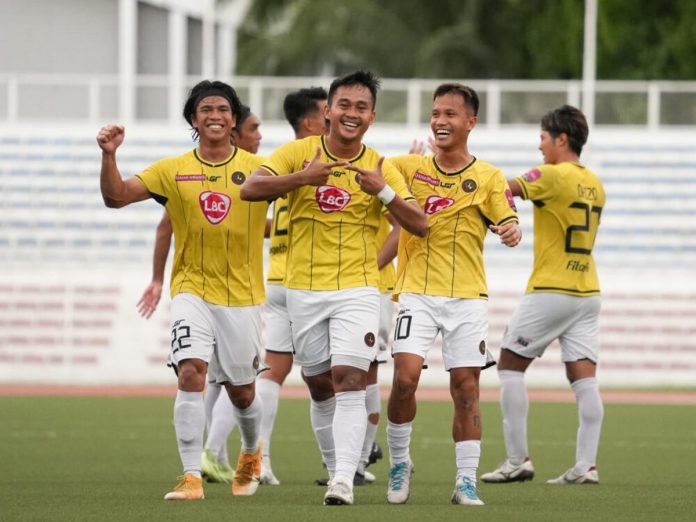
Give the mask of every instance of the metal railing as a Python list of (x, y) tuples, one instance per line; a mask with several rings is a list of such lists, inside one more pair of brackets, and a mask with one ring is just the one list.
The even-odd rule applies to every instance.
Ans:
[[(180, 112), (186, 93), (200, 78), (187, 76), (186, 88), (173, 93), (169, 75), (137, 75), (132, 85), (124, 85), (117, 75), (47, 74), (0, 74), (0, 124), (11, 125), (44, 121), (97, 124), (106, 121), (123, 121), (123, 114), (135, 114), (134, 123), (157, 123), (180, 122)], [(624, 125), (644, 127), (654, 130), (663, 126), (696, 126), (696, 82), (652, 81), (612, 81), (596, 81), (594, 122), (598, 125)], [(458, 80), (476, 89), (481, 99), (480, 123), (490, 128), (519, 125), (536, 125), (541, 115), (562, 103), (580, 106), (582, 84), (580, 80)], [(378, 102), (378, 122), (418, 127), (428, 122), (433, 89), (445, 80), (417, 79), (383, 79)], [(257, 77), (237, 76), (223, 79), (236, 88), (242, 99), (266, 122), (283, 121), (282, 100), (292, 90), (309, 86), (329, 86), (332, 77)], [(135, 105), (126, 113), (120, 99), (124, 89), (131, 89), (134, 95), (127, 97)]]

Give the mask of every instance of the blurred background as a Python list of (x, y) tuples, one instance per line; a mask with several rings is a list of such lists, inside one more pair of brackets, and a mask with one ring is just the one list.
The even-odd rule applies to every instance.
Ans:
[[(118, 154), (122, 175), (132, 176), (160, 157), (179, 154), (194, 146), (181, 113), (188, 89), (204, 77), (228, 81), (262, 121), (261, 155), (294, 137), (281, 112), (284, 94), (304, 86), (328, 86), (333, 77), (362, 67), (383, 77), (375, 123), (365, 141), (387, 156), (405, 153), (414, 139), (427, 140), (432, 90), (445, 80), (457, 80), (476, 88), (482, 101), (479, 122), (470, 139), (473, 154), (500, 167), (511, 178), (542, 162), (538, 149), (539, 120), (544, 113), (566, 102), (584, 108), (592, 127), (582, 160), (602, 178), (609, 196), (594, 250), (603, 290), (600, 382), (613, 387), (694, 387), (696, 380), (696, 59), (696, 2), (689, 0), (396, 0), (336, 2), (327, 0), (0, 0), (3, 25), (0, 65), (0, 384), (171, 384), (175, 376), (164, 365), (169, 347), (168, 297), (149, 321), (138, 317), (136, 303), (150, 280), (155, 230), (163, 209), (151, 200), (117, 212), (104, 207), (99, 190), (100, 152), (94, 139), (101, 124), (116, 122), (126, 124), (126, 140)], [(524, 291), (532, 264), (532, 205), (519, 202), (524, 239), (517, 249), (502, 248), (493, 237), (485, 245), (490, 296), (490, 347), (497, 352), (505, 325)], [(530, 369), (528, 381), (533, 386), (556, 386), (566, 383), (556, 346)], [(423, 383), (442, 387), (448, 383), (437, 346), (431, 353)], [(482, 385), (495, 386), (495, 372), (483, 372)], [(390, 372), (382, 370), (381, 379), (390, 383)]]

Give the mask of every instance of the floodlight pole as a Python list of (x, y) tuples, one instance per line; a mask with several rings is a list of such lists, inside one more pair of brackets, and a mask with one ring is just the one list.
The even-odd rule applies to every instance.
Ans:
[(596, 49), (597, 27), (597, 8), (598, 0), (585, 0), (584, 27), (583, 62), (582, 85), (582, 109), (586, 117), (589, 126), (593, 126), (595, 119), (595, 95), (596, 73)]

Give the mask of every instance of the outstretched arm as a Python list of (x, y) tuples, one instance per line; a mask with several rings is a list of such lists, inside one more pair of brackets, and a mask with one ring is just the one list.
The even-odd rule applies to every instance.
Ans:
[(429, 227), (427, 218), (417, 202), (407, 202), (398, 195), (385, 181), (382, 174), (383, 156), (378, 161), (376, 169), (368, 170), (352, 165), (345, 167), (360, 174), (358, 180), (363, 191), (379, 198), (399, 224), (410, 233), (420, 237), (426, 237)]
[(134, 202), (145, 200), (151, 197), (144, 185), (136, 178), (130, 178), (124, 181), (118, 169), (116, 161), (116, 151), (123, 141), (125, 136), (125, 128), (121, 125), (108, 125), (101, 128), (97, 136), (97, 142), (102, 151), (100, 186), (103, 199), (106, 206), (110, 208), (120, 208)]
[(258, 169), (241, 187), (240, 196), (242, 200), (253, 201), (268, 201), (274, 199), (305, 185), (320, 186), (326, 184), (327, 180), (333, 169), (339, 166), (345, 166), (346, 162), (339, 162), (325, 163), (320, 160), (322, 148), (318, 147), (314, 158), (305, 169), (285, 176), (274, 176), (263, 168)]
[(166, 262), (170, 248), (172, 232), (172, 228), (171, 221), (166, 211), (157, 227), (155, 245), (153, 255), (153, 268), (152, 281), (145, 290), (137, 305), (140, 315), (149, 319), (156, 309), (162, 295), (163, 283)]

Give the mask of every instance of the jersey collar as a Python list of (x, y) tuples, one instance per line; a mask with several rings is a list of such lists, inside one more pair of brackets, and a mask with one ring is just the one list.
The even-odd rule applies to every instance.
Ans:
[(194, 149), (193, 153), (196, 159), (201, 163), (207, 166), (212, 167), (219, 167), (228, 164), (236, 156), (238, 149), (236, 146), (232, 146), (232, 151), (230, 155), (227, 159), (222, 162), (214, 164), (207, 161), (201, 158), (198, 152), (198, 148)]
[[(326, 142), (326, 136), (321, 135), (321, 141), (322, 147), (327, 157), (333, 161), (347, 161), (343, 158), (339, 158), (331, 154), (328, 149)], [(360, 151), (354, 158), (347, 160), (351, 164), (358, 161), (364, 154), (366, 150), (366, 145), (362, 143)]]
[(471, 167), (477, 160), (476, 156), (472, 156), (472, 161), (461, 169), (455, 172), (448, 172), (442, 169), (438, 164), (436, 160), (436, 156), (433, 154), (432, 159), (434, 166), (438, 172), (446, 176), (452, 176), (459, 175)]

